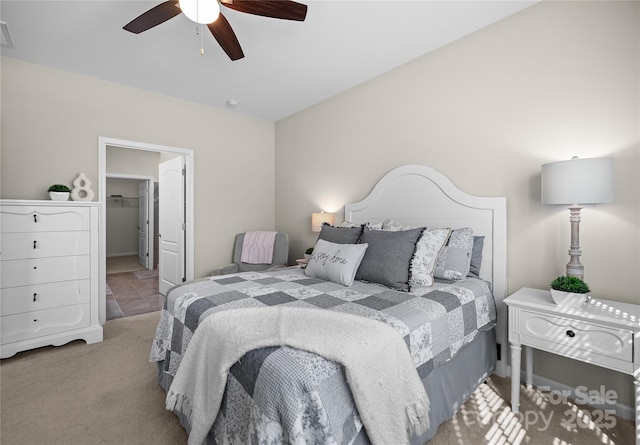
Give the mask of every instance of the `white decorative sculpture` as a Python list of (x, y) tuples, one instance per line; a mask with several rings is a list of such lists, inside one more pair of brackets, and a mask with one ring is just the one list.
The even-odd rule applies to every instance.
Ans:
[(91, 183), (86, 176), (85, 173), (80, 173), (77, 178), (73, 182), (74, 187), (71, 192), (71, 197), (73, 201), (92, 201), (95, 195), (94, 191), (90, 187)]

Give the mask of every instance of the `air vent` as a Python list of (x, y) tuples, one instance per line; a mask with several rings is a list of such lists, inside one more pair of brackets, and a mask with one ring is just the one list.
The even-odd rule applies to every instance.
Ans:
[(1, 41), (0, 43), (2, 47), (10, 48), (13, 49), (14, 47), (14, 42), (9, 30), (7, 23), (3, 21), (0, 21), (0, 33)]

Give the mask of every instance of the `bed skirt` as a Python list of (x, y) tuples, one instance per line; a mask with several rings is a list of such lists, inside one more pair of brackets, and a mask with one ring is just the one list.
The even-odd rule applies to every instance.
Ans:
[[(485, 331), (480, 331), (472, 342), (466, 345), (458, 352), (454, 358), (434, 370), (422, 379), (431, 403), (429, 418), (431, 427), (421, 436), (411, 440), (412, 445), (421, 445), (436, 435), (438, 425), (450, 419), (470, 397), (482, 382), (495, 371), (496, 363), (496, 339), (495, 328)], [(157, 363), (158, 380), (160, 385), (166, 392), (171, 384), (171, 380), (163, 371), (163, 361)], [(363, 428), (352, 444), (357, 445), (367, 445), (371, 444), (364, 428)], [(181, 424), (188, 432), (188, 423), (185, 417), (177, 414)], [(211, 431), (205, 443), (209, 445), (217, 445)]]

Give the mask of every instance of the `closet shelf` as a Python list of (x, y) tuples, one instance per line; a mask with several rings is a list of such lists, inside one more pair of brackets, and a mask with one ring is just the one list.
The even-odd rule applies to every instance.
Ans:
[(139, 204), (139, 197), (129, 197), (116, 195), (112, 195), (107, 198), (107, 207), (137, 207)]

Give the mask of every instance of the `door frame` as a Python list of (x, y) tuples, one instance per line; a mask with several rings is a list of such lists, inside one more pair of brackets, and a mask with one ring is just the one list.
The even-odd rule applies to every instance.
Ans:
[(106, 162), (107, 146), (136, 150), (173, 153), (182, 155), (185, 160), (185, 200), (185, 224), (186, 228), (185, 255), (186, 280), (194, 279), (195, 262), (194, 219), (194, 150), (140, 142), (98, 136), (98, 185), (99, 189), (98, 200), (102, 204), (100, 209), (99, 246), (99, 274), (98, 278), (99, 290), (99, 316), (101, 325), (106, 322), (106, 213), (105, 209), (106, 201)]
[[(154, 187), (155, 177), (149, 176), (125, 174), (114, 173), (106, 172), (106, 179), (129, 179), (147, 183), (147, 210), (149, 217), (149, 221), (147, 230), (148, 260), (148, 269), (153, 269), (153, 263), (154, 257), (153, 247), (156, 243), (153, 238), (154, 226), (154, 219), (153, 221), (154, 210), (153, 191)], [(106, 180), (105, 182), (105, 193), (106, 191)], [(107, 208), (105, 204), (105, 213)], [(105, 247), (106, 245), (106, 237), (105, 239)], [(105, 224), (105, 231), (106, 229), (106, 222)], [(106, 255), (106, 249), (105, 251), (105, 257)]]

